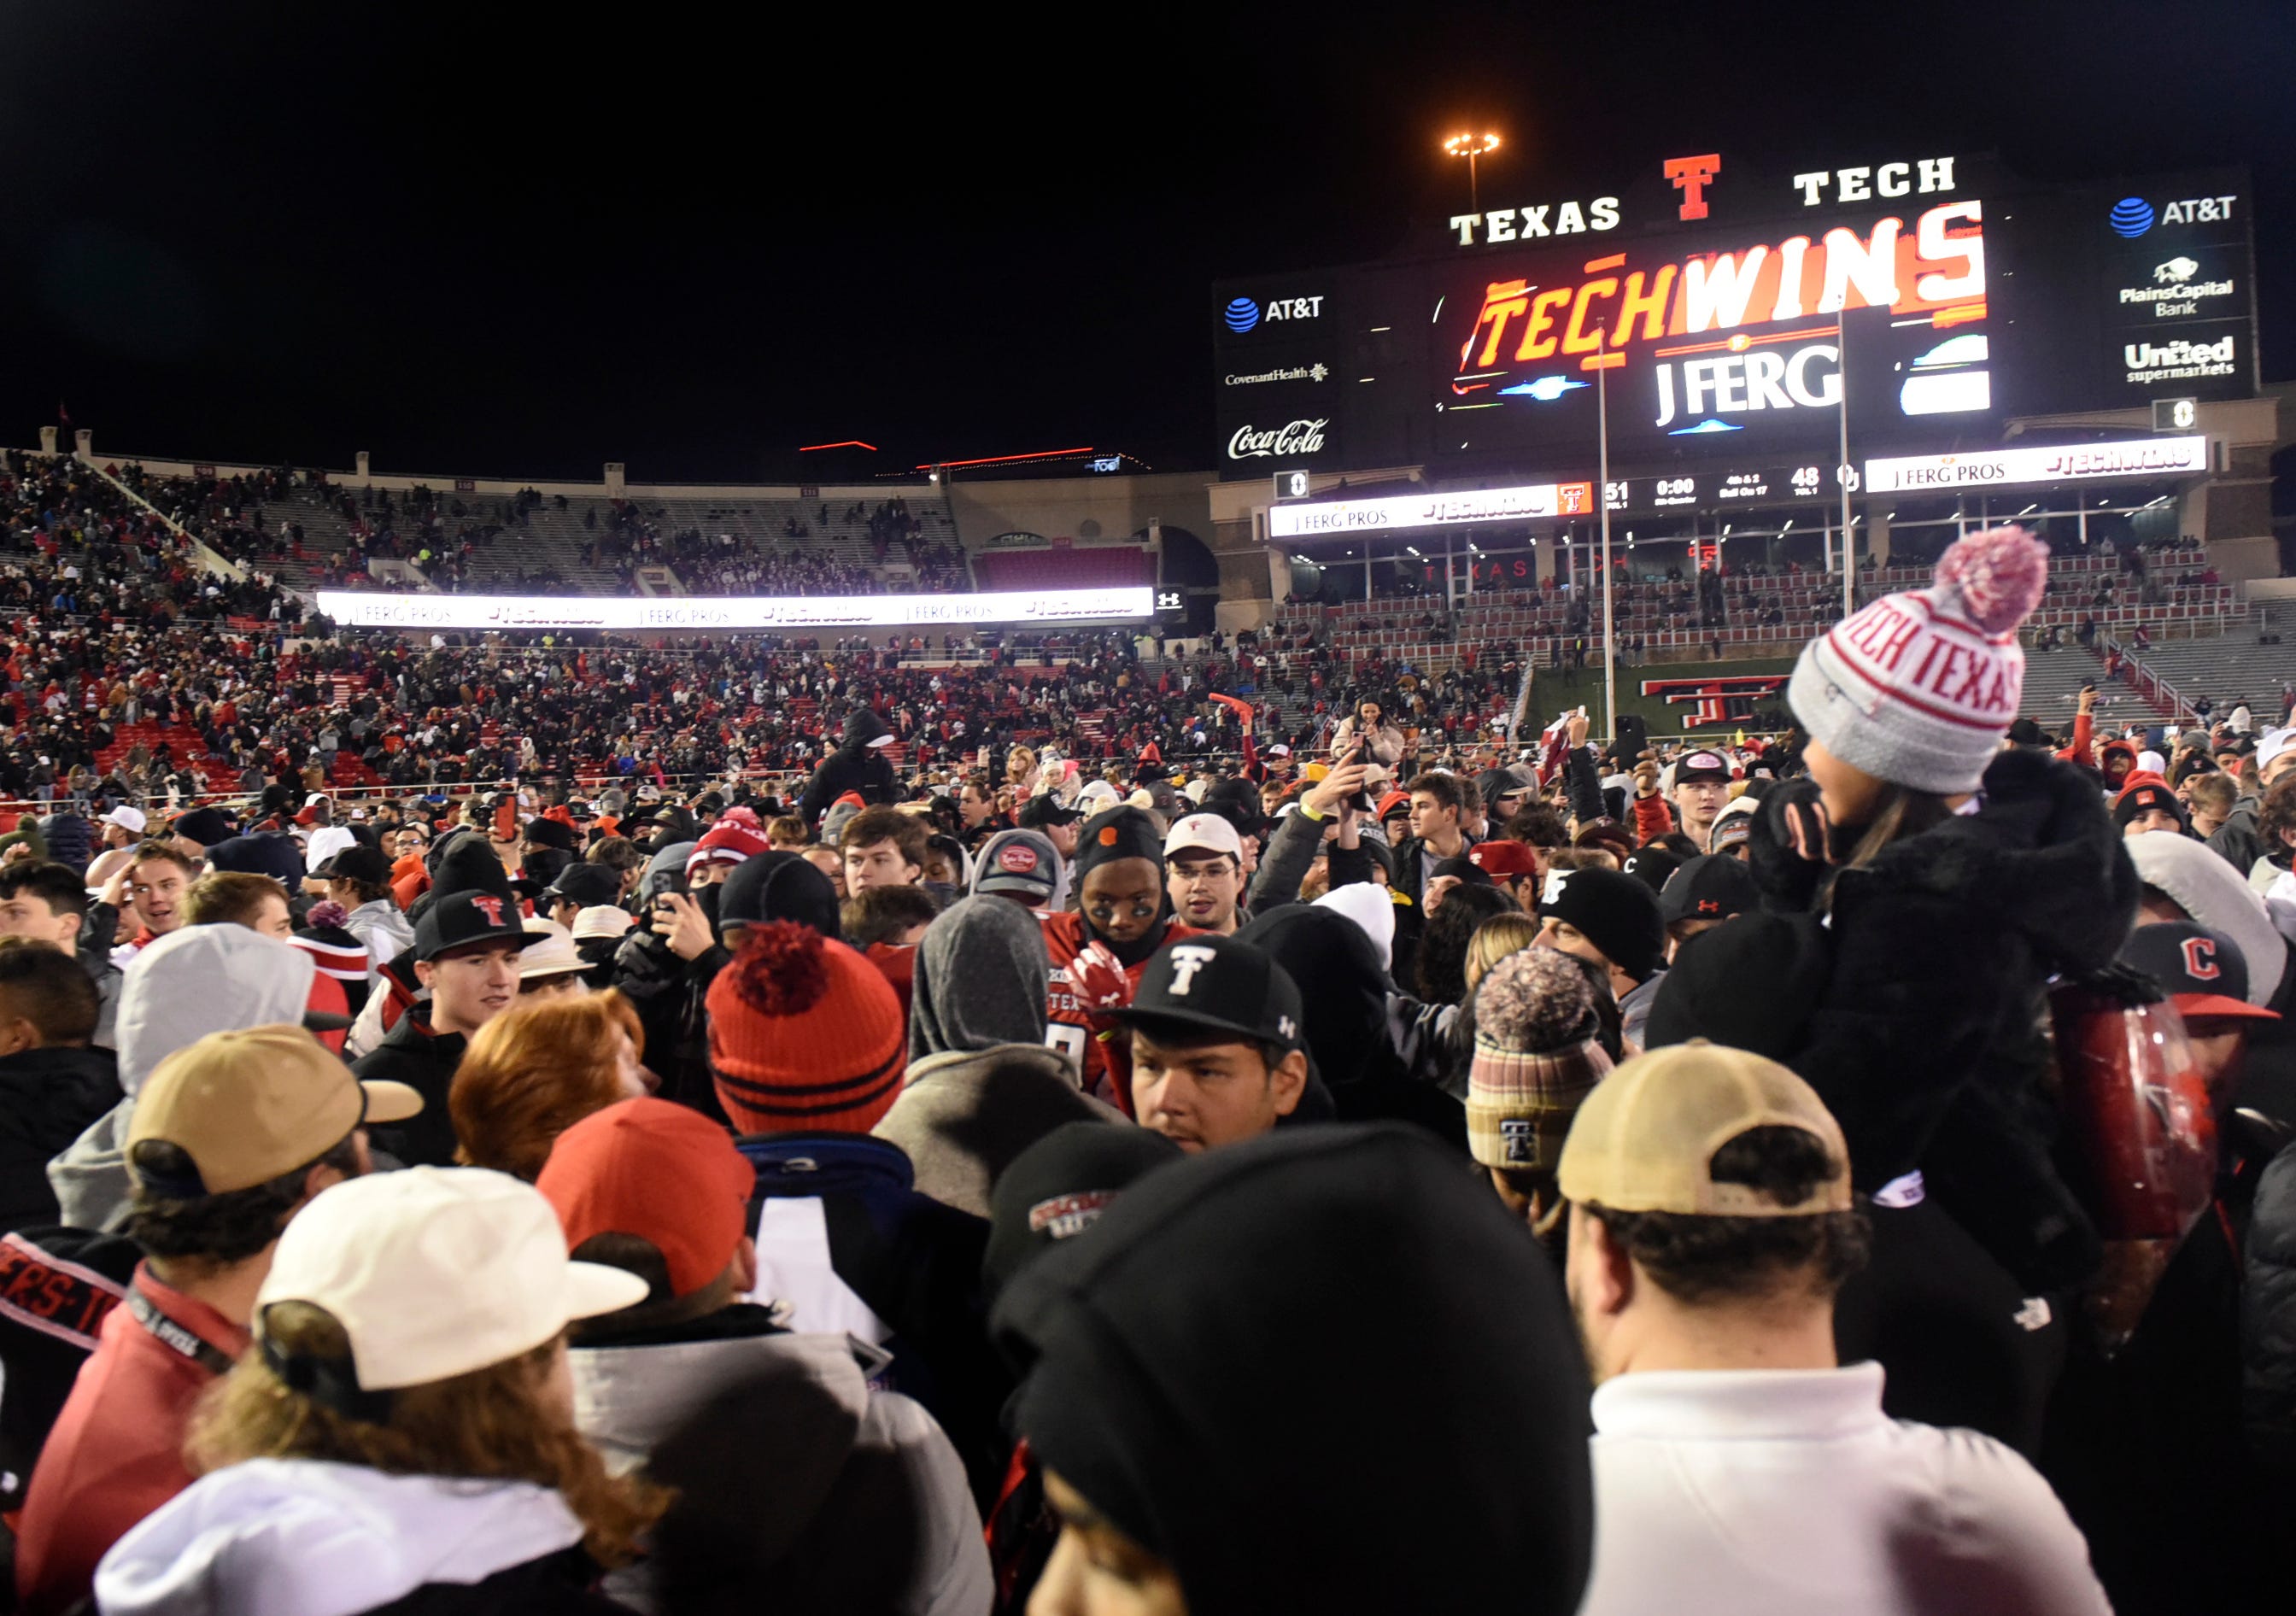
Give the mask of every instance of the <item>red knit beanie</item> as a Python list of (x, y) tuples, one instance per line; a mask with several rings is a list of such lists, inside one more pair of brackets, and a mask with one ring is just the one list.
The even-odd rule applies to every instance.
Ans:
[(734, 1125), (743, 1133), (817, 1131), (865, 1134), (882, 1118), (898, 1095), (905, 1070), (906, 1038), (902, 1007), (885, 977), (859, 954), (808, 927), (780, 921), (747, 928), (739, 955), (716, 977), (707, 995), (710, 1059), (719, 1098)]

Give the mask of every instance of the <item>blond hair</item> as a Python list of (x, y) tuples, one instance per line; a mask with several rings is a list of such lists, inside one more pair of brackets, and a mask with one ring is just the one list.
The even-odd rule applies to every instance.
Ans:
[(1485, 975), (1503, 959), (1532, 945), (1539, 932), (1538, 920), (1519, 910), (1490, 915), (1478, 926), (1469, 939), (1464, 971), (1468, 994), (1471, 997)]
[[(542, 1394), (563, 1338), (555, 1338), (514, 1358), (448, 1379), (392, 1391), (387, 1415), (379, 1421), (354, 1418), (286, 1385), (259, 1351), (250, 1351), (201, 1398), (190, 1424), (184, 1452), (193, 1472), (202, 1474), (256, 1458), (308, 1459), (354, 1464), (386, 1473), (531, 1482), (555, 1489), (585, 1528), (584, 1548), (603, 1567), (621, 1565), (637, 1557), (639, 1539), (666, 1509), (672, 1494), (639, 1480), (615, 1480), (566, 1411)], [(350, 1359), (349, 1338), (332, 1314), (308, 1302), (283, 1301), (265, 1308), (261, 1323), (266, 1341), (289, 1358)]]

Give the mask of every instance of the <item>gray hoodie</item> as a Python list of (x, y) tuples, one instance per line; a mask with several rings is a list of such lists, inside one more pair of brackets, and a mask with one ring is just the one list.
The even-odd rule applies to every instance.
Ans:
[(911, 1059), (903, 1091), (873, 1133), (900, 1146), (914, 1163), (915, 1189), (944, 1204), (986, 1218), (993, 1181), (1011, 1160), (1055, 1127), (1074, 1120), (1126, 1121), (1119, 1111), (1082, 1093), (1070, 1057), (1046, 1045), (1047, 959), (1040, 925), (1030, 912), (1011, 898), (988, 894), (961, 900), (935, 918), (916, 951), (911, 1010)]
[(375, 980), (382, 968), (414, 946), (414, 929), (394, 900), (387, 898), (361, 905), (348, 913), (343, 927), (366, 947), (370, 956), (369, 981)]
[(1046, 1033), (1048, 960), (1041, 924), (1027, 908), (1010, 898), (994, 894), (966, 898), (952, 905), (932, 921), (916, 951), (910, 1012), (909, 1054), (912, 1062), (947, 1051), (980, 1051), (1000, 1043), (1043, 1044)]
[(235, 924), (186, 926), (141, 949), (124, 972), (117, 1017), (118, 1076), (126, 1098), (50, 1163), (46, 1172), (66, 1226), (113, 1232), (124, 1226), (133, 1194), (123, 1153), (135, 1097), (148, 1074), (167, 1056), (212, 1032), (280, 1023), (299, 1024), (308, 1006), (316, 965), (310, 953)]
[[(618, 1475), (637, 1468), (666, 1437), (729, 1386), (775, 1362), (796, 1364), (860, 1422), (855, 1445), (898, 1455), (919, 1507), (915, 1579), (897, 1611), (899, 1616), (976, 1616), (988, 1609), (994, 1589), (982, 1531), (962, 1463), (942, 1430), (922, 1407), (901, 1394), (871, 1390), (853, 1343), (841, 1334), (777, 1334), (636, 1346), (576, 1347), (568, 1353), (574, 1382), (576, 1422)], [(608, 1578), (607, 1593), (643, 1612), (657, 1608), (646, 1567), (639, 1564)]]

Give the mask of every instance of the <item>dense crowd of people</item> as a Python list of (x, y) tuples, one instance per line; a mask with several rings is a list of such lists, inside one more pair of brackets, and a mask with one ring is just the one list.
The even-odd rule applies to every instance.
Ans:
[[(1157, 653), (1120, 636), (939, 647), (741, 639), (691, 647), (418, 643), (111, 614), (16, 625), (0, 788), (42, 803), (0, 835), (0, 1493), (28, 1612), (922, 1612), (931, 1616), (1438, 1612), (2171, 1612), (2252, 1604), (2283, 1581), (2276, 1527), (2296, 1489), (2296, 730), (2242, 701), (2194, 727), (2110, 733), (2087, 698), (2062, 736), (2021, 715), (2021, 624), (2044, 596), (2046, 549), (2006, 528), (1948, 550), (1928, 588), (1874, 595), (1800, 653), (1781, 739), (1606, 747), (1580, 708), (1517, 733), (1499, 720), (1522, 684), (1511, 646), (1472, 647), (1439, 675), (1271, 632)], [(24, 496), (62, 554), (105, 513), (45, 485)], [(197, 737), (199, 755), (118, 755), (112, 731), (151, 720)]]
[[(941, 649), (940, 661), (920, 636), (912, 647), (747, 636), (673, 652), (610, 642), (421, 645), (392, 636), (293, 637), (266, 619), (198, 626), (100, 614), (88, 621), (34, 611), (9, 624), (4, 669), (13, 705), (0, 739), (0, 794), (46, 801), (60, 794), (87, 800), (93, 782), (111, 779), (107, 795), (138, 806), (214, 794), (256, 795), (271, 783), (290, 780), (310, 791), (351, 783), (423, 790), (510, 780), (653, 779), (803, 774), (836, 746), (840, 709), (858, 700), (898, 723), (908, 756), (943, 769), (989, 750), (1056, 741), (1073, 757), (1128, 758), (1150, 746), (1177, 756), (1240, 751), (1243, 736), (1233, 692), (1254, 696), (1263, 741), (1307, 745), (1332, 721), (1335, 694), (1355, 686), (1391, 689), (1430, 759), (1504, 722), (1521, 676), (1502, 655), (1472, 652), (1438, 676), (1372, 656), (1350, 660), (1315, 645), (1271, 658), (1218, 637), (1194, 656), (1158, 659), (1150, 673), (1131, 635), (1075, 633)], [(136, 724), (160, 725), (174, 741), (120, 740)]]

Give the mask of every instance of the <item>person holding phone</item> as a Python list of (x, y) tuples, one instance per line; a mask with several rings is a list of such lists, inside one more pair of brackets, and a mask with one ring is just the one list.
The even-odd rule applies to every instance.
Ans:
[[(1373, 697), (1357, 701), (1353, 714), (1341, 721), (1332, 733), (1331, 749), (1334, 760), (1341, 764), (1357, 760), (1371, 766), (1365, 789), (1383, 789), (1406, 752), (1406, 742), (1403, 731), (1387, 718), (1381, 702)], [(1349, 756), (1359, 749), (1366, 755), (1358, 759)]]

